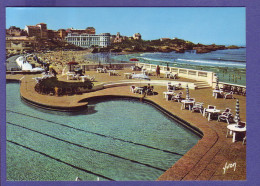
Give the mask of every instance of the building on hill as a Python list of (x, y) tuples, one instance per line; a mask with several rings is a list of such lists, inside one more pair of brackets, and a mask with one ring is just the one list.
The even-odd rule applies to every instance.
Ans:
[(141, 34), (140, 33), (136, 33), (133, 35), (133, 39), (136, 40), (141, 40)]
[(164, 41), (171, 40), (170, 38), (160, 38), (160, 41)]
[(59, 34), (59, 32), (57, 31), (52, 30), (48, 30), (48, 39), (56, 39), (60, 37)]
[(64, 30), (66, 29), (60, 29), (58, 30), (59, 34), (59, 38), (64, 39), (65, 39), (65, 38), (67, 35), (66, 31)]
[(66, 30), (67, 33), (78, 34), (96, 34), (95, 28), (93, 27), (88, 27), (85, 29), (78, 29), (70, 28)]
[(25, 31), (26, 31), (28, 36), (30, 37), (34, 37), (39, 38), (41, 37), (41, 34), (40, 27), (34, 26), (25, 26)]
[(96, 34), (95, 28), (93, 27), (87, 27), (86, 30), (86, 34)]
[(48, 34), (47, 25), (44, 23), (40, 23), (35, 26), (28, 26), (26, 25), (24, 30), (27, 32), (28, 37), (34, 37), (42, 39), (46, 39), (48, 38)]
[(27, 34), (25, 30), (19, 28), (19, 27), (12, 26), (8, 29), (6, 29), (6, 36), (26, 36)]
[(113, 43), (120, 43), (128, 39), (128, 37), (126, 36), (122, 36), (121, 37), (120, 32), (117, 32), (116, 36), (114, 38)]
[(97, 47), (106, 47), (110, 45), (110, 34), (108, 33), (104, 33), (96, 35), (97, 34), (88, 34), (84, 33), (84, 34), (73, 33), (69, 32), (65, 39), (67, 42), (83, 48), (89, 48), (94, 46)]
[(28, 37), (36, 37), (38, 39), (65, 39), (67, 32), (63, 29), (59, 29), (58, 31), (52, 30), (48, 30), (47, 28), (47, 24), (43, 23), (40, 23), (34, 26), (25, 26), (25, 30)]

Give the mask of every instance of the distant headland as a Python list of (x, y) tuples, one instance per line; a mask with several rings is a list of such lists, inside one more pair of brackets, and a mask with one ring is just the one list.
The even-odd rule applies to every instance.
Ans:
[(98, 52), (124, 52), (128, 53), (135, 52), (170, 52), (174, 51), (178, 53), (183, 53), (188, 50), (195, 50), (197, 54), (198, 53), (207, 53), (218, 50), (233, 49), (245, 48), (241, 46), (231, 45), (229, 46), (212, 44), (208, 45), (197, 43), (199, 44), (195, 44), (189, 41), (184, 41), (186, 40), (176, 38), (172, 39), (166, 38), (160, 38), (162, 39), (152, 40), (127, 40), (123, 42), (119, 43), (113, 43), (107, 47), (103, 48), (95, 48), (93, 49), (93, 53)]

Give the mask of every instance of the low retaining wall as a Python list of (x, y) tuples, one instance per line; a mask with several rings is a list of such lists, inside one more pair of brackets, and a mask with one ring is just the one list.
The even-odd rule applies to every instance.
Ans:
[[(133, 84), (140, 85), (138, 84), (142, 85), (144, 84), (147, 85), (148, 83), (152, 85), (163, 85), (167, 86), (169, 82), (170, 81), (164, 80), (142, 80), (140, 81), (122, 81), (110, 82), (104, 83), (104, 88), (108, 88), (120, 86), (132, 85)], [(170, 85), (177, 85), (181, 84), (182, 86), (182, 88), (186, 88), (187, 84), (189, 88), (190, 89), (196, 89), (196, 85), (194, 83), (190, 82), (183, 82), (179, 81), (175, 81), (170, 83), (172, 84)]]
[(79, 106), (69, 106), (71, 107), (59, 106), (49, 105), (43, 104), (33, 101), (30, 100), (21, 95), (21, 99), (26, 103), (32, 106), (39, 108), (55, 111), (66, 112), (79, 111), (86, 107), (88, 105), (87, 101), (86, 103)]

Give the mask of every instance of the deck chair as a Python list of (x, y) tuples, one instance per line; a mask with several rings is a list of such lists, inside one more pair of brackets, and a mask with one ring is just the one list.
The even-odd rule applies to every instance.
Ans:
[(172, 96), (171, 100), (181, 102), (183, 93), (181, 92), (179, 92), (179, 93), (173, 96)]
[(95, 79), (94, 75), (93, 77), (90, 77), (90, 81), (94, 81)]
[(182, 86), (180, 82), (177, 86), (176, 84), (176, 90), (181, 90), (182, 88)]
[(230, 111), (232, 110), (228, 108), (226, 108), (226, 110), (219, 115), (218, 118), (218, 122), (221, 121), (225, 121), (229, 124), (233, 121), (234, 117)]
[(196, 111), (201, 113), (202, 115), (203, 113), (203, 109), (204, 111), (203, 104), (205, 103), (197, 102), (196, 102), (192, 108), (191, 112), (192, 110), (192, 112)]
[(246, 140), (246, 134), (245, 137), (244, 136), (242, 144), (243, 146)]
[(175, 87), (175, 85), (168, 85), (167, 90), (169, 91), (167, 92), (172, 92), (176, 90)]
[(238, 124), (238, 126), (242, 128), (246, 127), (246, 122), (239, 121)]
[(130, 90), (132, 93), (136, 93), (135, 90), (136, 86), (132, 85), (131, 87), (130, 85)]
[(232, 90), (231, 92), (228, 93), (224, 95), (224, 99), (234, 99)]

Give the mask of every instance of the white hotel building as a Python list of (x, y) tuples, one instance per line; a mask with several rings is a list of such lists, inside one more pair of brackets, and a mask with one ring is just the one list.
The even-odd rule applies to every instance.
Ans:
[(88, 48), (92, 46), (105, 47), (107, 47), (109, 44), (110, 46), (110, 33), (104, 33), (96, 35), (94, 34), (85, 34), (87, 33), (82, 34), (72, 33), (68, 33), (67, 37), (65, 39), (67, 42), (84, 48)]

